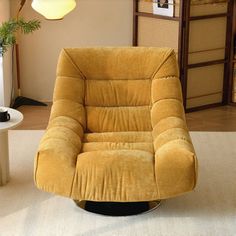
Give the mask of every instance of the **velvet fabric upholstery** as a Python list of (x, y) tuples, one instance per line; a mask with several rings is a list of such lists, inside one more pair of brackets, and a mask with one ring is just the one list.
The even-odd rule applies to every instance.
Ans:
[(196, 157), (186, 124), (177, 64), (174, 51), (167, 48), (152, 48), (73, 48), (63, 49), (60, 55), (57, 70), (57, 76), (54, 93), (53, 104), (48, 127), (44, 136), (41, 141), (35, 160), (35, 184), (42, 190), (58, 194), (78, 200), (107, 201), (127, 202), (132, 201), (148, 201), (173, 197), (192, 190), (196, 186), (197, 170), (197, 162)]

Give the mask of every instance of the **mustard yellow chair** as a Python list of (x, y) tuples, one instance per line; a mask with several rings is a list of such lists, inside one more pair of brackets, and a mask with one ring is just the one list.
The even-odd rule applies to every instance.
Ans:
[(35, 184), (42, 190), (78, 200), (118, 202), (136, 202), (157, 200), (170, 198), (192, 190), (196, 184), (197, 161), (192, 143), (186, 125), (177, 65), (174, 51), (166, 48), (135, 48), (85, 48), (63, 49), (60, 55), (57, 71), (57, 76), (49, 125), (39, 147), (35, 162)]

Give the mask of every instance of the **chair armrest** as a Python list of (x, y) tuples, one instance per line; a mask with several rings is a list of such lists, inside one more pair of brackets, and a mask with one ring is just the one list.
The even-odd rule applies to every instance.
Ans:
[(75, 165), (77, 156), (80, 152), (82, 143), (83, 133), (83, 128), (80, 123), (67, 116), (60, 116), (51, 120), (43, 137), (40, 142), (39, 146), (38, 151), (52, 150), (56, 153), (60, 154), (59, 158), (65, 158), (71, 165)]
[(174, 51), (171, 51), (161, 66), (153, 76), (152, 81), (152, 102), (151, 119), (153, 130), (153, 138), (155, 154), (155, 176), (160, 199), (170, 198), (191, 190), (196, 186), (197, 172), (197, 161), (192, 142), (187, 129), (184, 110), (182, 102), (182, 96), (181, 85), (179, 79), (179, 74)]
[(72, 184), (76, 167), (77, 157), (80, 152), (81, 148), (81, 142), (83, 135), (83, 129), (80, 123), (73, 119), (69, 117), (63, 116), (58, 116), (50, 121), (47, 129), (40, 143), (37, 154), (35, 162), (35, 173), (34, 177), (37, 187), (45, 191), (52, 192), (63, 195), (63, 196), (70, 197), (72, 189)]
[(154, 141), (155, 159), (155, 173), (158, 190), (160, 199), (164, 199), (179, 195), (192, 190), (196, 186), (197, 172), (197, 161), (193, 145), (184, 120), (180, 118), (172, 116), (174, 117), (167, 117), (163, 119), (154, 127), (153, 132)]
[(84, 101), (84, 79), (67, 54), (65, 50), (63, 50), (60, 56), (57, 69), (57, 76), (53, 98), (53, 104), (47, 129), (40, 143), (35, 161), (35, 184), (42, 190), (59, 194), (69, 197), (71, 194), (74, 175), (77, 161), (77, 157), (81, 150), (83, 134), (86, 127)]

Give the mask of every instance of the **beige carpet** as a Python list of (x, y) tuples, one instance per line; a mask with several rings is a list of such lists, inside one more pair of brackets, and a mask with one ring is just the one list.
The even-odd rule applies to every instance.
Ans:
[(195, 145), (199, 160), (199, 180), (197, 189), (193, 192), (177, 198), (165, 201), (159, 209), (150, 213), (137, 216), (113, 218), (115, 217), (104, 217), (86, 212), (76, 207), (72, 200), (49, 194), (39, 191), (34, 187), (32, 176), (34, 154), (39, 140), (43, 133), (42, 131), (11, 131), (9, 136), (10, 140), (10, 147), (11, 181), (6, 187), (0, 187), (0, 236), (13, 236), (17, 235), (22, 236), (54, 236), (68, 236), (72, 235), (95, 236), (99, 235), (106, 236), (183, 236), (187, 235), (202, 236), (236, 236), (236, 133), (217, 133), (195, 132), (191, 134)]

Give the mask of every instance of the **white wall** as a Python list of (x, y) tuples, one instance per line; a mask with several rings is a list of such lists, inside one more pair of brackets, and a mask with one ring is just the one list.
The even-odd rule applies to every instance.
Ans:
[[(0, 106), (9, 106), (10, 104), (11, 91), (12, 75), (12, 67), (11, 54), (11, 50), (9, 50), (9, 52), (5, 54), (3, 58), (3, 62), (1, 62), (2, 60), (0, 59)], [(10, 0), (0, 0), (0, 24), (1, 26), (2, 22), (7, 21), (10, 17)]]
[[(22, 89), (22, 95), (31, 98), (43, 101), (51, 101), (52, 97), (54, 84), (57, 61), (60, 50), (64, 47), (106, 46), (128, 46), (132, 44), (132, 0), (78, 0), (76, 9), (60, 21), (47, 21), (32, 9), (30, 5), (31, 1), (28, 1), (22, 13), (23, 16), (29, 19), (36, 18), (40, 19), (42, 23), (42, 29), (29, 36), (22, 36), (20, 40), (20, 55), (21, 67)], [(18, 0), (12, 0), (12, 14), (14, 14)]]

